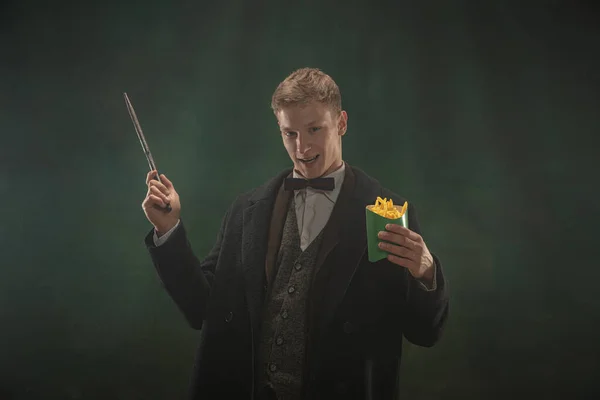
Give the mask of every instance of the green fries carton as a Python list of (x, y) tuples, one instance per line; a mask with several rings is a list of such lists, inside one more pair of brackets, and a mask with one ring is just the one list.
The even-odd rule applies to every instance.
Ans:
[(408, 204), (406, 201), (403, 206), (394, 205), (392, 199), (388, 200), (385, 198), (377, 197), (375, 204), (366, 206), (366, 222), (368, 253), (368, 261), (375, 262), (387, 257), (389, 253), (380, 249), (377, 244), (383, 240), (378, 237), (378, 232), (386, 230), (385, 226), (389, 223), (397, 224), (408, 228)]

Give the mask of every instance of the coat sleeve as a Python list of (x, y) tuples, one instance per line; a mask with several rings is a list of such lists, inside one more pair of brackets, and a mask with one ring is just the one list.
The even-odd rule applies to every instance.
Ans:
[[(428, 290), (406, 270), (407, 284), (405, 320), (403, 322), (403, 333), (406, 339), (417, 346), (432, 347), (439, 339), (448, 316), (449, 306), (448, 290), (440, 259), (432, 253), (435, 271), (435, 279), (434, 290)], [(409, 229), (421, 235), (416, 209), (413, 205), (409, 205), (408, 213), (409, 223)]]
[(166, 242), (160, 246), (155, 246), (153, 239), (153, 229), (144, 239), (155, 268), (163, 286), (181, 311), (192, 328), (201, 329), (205, 317), (210, 291), (212, 285), (219, 256), (228, 214), (223, 218), (215, 243), (207, 256), (201, 261), (196, 257), (188, 240), (183, 220)]

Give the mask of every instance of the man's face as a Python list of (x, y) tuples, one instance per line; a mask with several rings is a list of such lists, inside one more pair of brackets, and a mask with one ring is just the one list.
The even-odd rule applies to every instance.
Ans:
[(284, 145), (294, 165), (295, 170), (301, 174), (304, 178), (311, 179), (326, 175), (340, 167), (342, 159), (341, 144), (341, 137), (345, 134), (347, 125), (347, 115), (345, 111), (336, 116), (329, 106), (316, 102), (312, 102), (305, 105), (287, 106), (276, 113), (281, 132)]

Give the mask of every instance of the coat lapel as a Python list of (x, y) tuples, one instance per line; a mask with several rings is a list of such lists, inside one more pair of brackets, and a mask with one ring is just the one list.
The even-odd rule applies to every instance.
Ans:
[(354, 275), (367, 248), (365, 219), (365, 206), (371, 202), (370, 197), (374, 201), (378, 194), (370, 187), (363, 187), (362, 182), (357, 181), (355, 172), (348, 164), (341, 192), (325, 230), (320, 252), (317, 259), (317, 274), (315, 278), (313, 290), (314, 297), (313, 308), (314, 333), (324, 332), (332, 320), (338, 307), (342, 301)]
[(280, 245), (289, 205), (289, 203), (292, 197), (293, 191), (285, 191), (282, 185), (278, 192), (273, 209), (269, 231), (267, 252), (266, 255), (265, 271), (267, 287), (270, 287), (277, 270), (277, 266), (276, 263)]
[(241, 259), (244, 276), (247, 302), (251, 322), (253, 327), (258, 327), (260, 323), (260, 318), (266, 283), (265, 270), (270, 222), (276, 196), (281, 186), (283, 178), (291, 172), (287, 169), (262, 187), (258, 188), (249, 200), (249, 205), (243, 210), (242, 247)]

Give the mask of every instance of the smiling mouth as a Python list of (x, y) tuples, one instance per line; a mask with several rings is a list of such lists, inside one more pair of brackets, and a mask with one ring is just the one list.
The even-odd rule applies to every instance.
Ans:
[(319, 155), (317, 155), (311, 158), (303, 159), (298, 158), (299, 161), (305, 164), (308, 164), (314, 162), (317, 158), (318, 160)]

